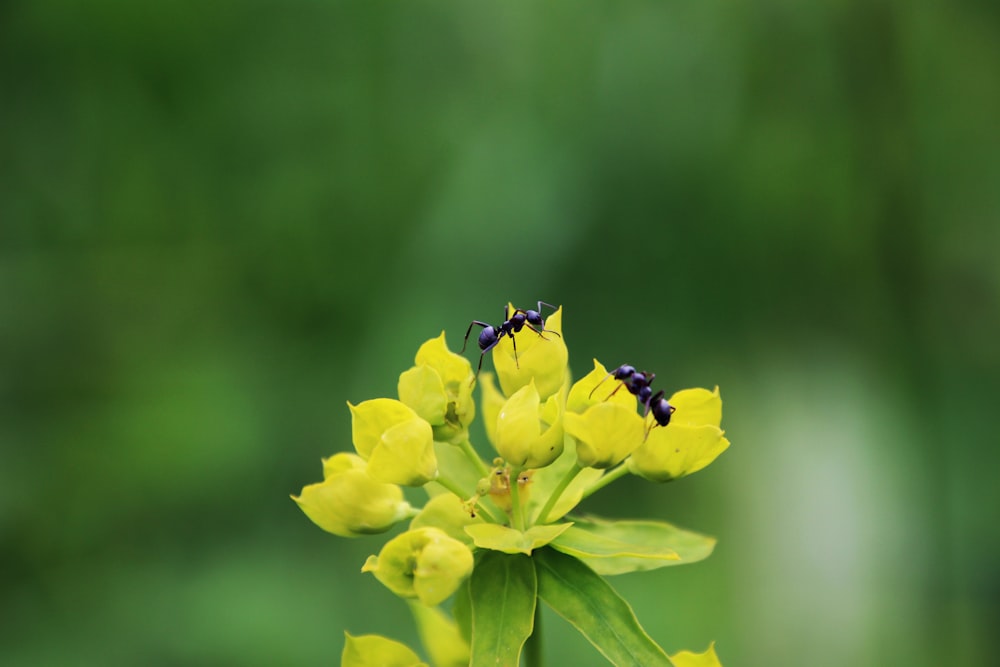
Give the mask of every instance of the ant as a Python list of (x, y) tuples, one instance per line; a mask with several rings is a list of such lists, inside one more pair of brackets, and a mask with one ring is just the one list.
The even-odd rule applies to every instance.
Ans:
[(654, 394), (650, 385), (656, 377), (654, 373), (640, 372), (630, 365), (622, 365), (608, 373), (591, 391), (588, 397), (592, 396), (594, 392), (607, 378), (612, 376), (621, 383), (607, 398), (611, 397), (623, 386), (636, 397), (639, 403), (645, 407), (643, 415), (644, 421), (651, 412), (656, 423), (646, 430), (646, 438), (654, 425), (665, 426), (670, 422), (671, 416), (676, 409), (664, 397), (666, 393), (662, 390)]
[[(519, 369), (514, 334), (520, 332), (525, 326), (544, 338), (544, 321), (540, 312), (543, 305), (555, 311), (555, 306), (542, 301), (537, 301), (537, 310), (514, 309), (512, 315), (509, 310), (509, 306), (504, 306), (504, 321), (497, 327), (481, 321), (473, 320), (470, 324), (464, 339), (462, 351), (459, 353), (464, 353), (473, 326), (481, 326), (482, 330), (478, 338), (478, 344), (481, 350), (481, 355), (475, 377), (478, 377), (485, 353), (495, 347), (503, 336), (509, 336), (514, 346), (515, 363)], [(560, 336), (559, 332), (553, 331), (547, 332)]]

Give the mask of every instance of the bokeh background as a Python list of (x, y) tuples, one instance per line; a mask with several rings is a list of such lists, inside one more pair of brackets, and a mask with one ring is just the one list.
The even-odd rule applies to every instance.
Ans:
[[(0, 3), (0, 665), (336, 665), (345, 631), (384, 633), (415, 644), (416, 635), (404, 605), (358, 568), (384, 539), (340, 540), (315, 529), (287, 496), (320, 477), (320, 458), (351, 447), (347, 402), (391, 395), (420, 343), (444, 330), (456, 348), (470, 319), (500, 320), (504, 303), (561, 302), (573, 370), (586, 373), (593, 358), (652, 369), (662, 389), (721, 385), (731, 448), (711, 468), (672, 485), (618, 482), (587, 506), (608, 516), (659, 517), (721, 538), (715, 555), (701, 564), (615, 578), (649, 632), (668, 650), (702, 649), (713, 639), (725, 665), (995, 665), (1000, 611), (997, 402), (1000, 392), (1000, 8), (996, 2), (874, 0), (722, 2), (356, 3), (314, 1), (179, 3), (41, 1)], [(558, 619), (546, 617), (551, 664), (602, 664), (596, 652)]]

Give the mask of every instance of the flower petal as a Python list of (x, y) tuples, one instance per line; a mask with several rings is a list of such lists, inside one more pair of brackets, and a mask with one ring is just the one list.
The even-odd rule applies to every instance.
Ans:
[(615, 466), (631, 454), (642, 442), (644, 434), (643, 421), (632, 405), (625, 407), (619, 404), (609, 402), (594, 404), (581, 415), (568, 412), (564, 417), (564, 426), (567, 434), (576, 440), (577, 460), (580, 467), (609, 468)]
[(428, 340), (418, 349), (415, 358), (415, 365), (428, 365), (436, 370), (445, 384), (466, 382), (473, 374), (471, 365), (467, 358), (450, 351), (447, 345), (444, 330), (439, 337)]
[(721, 429), (711, 425), (695, 426), (686, 426), (671, 424), (669, 426), (653, 428), (644, 443), (634, 451), (628, 463), (630, 471), (651, 481), (664, 482), (691, 474), (705, 467), (729, 447), (729, 441), (724, 437)]
[(381, 440), (382, 434), (392, 426), (417, 417), (416, 413), (410, 408), (401, 402), (393, 399), (383, 398), (378, 398), (362, 402), (356, 406), (348, 403), (352, 416), (352, 440), (356, 450), (361, 457), (367, 460)]
[(669, 658), (675, 667), (722, 667), (714, 648), (714, 642), (712, 642), (709, 647), (704, 653), (696, 654), (690, 651), (681, 651)]
[(442, 379), (438, 372), (429, 365), (421, 364), (411, 368), (400, 375), (397, 389), (400, 401), (412, 409), (422, 418), (433, 426), (444, 425), (448, 404), (448, 399)]
[(479, 381), (482, 395), (481, 399), (484, 424), (488, 440), (496, 449), (497, 443), (497, 420), (506, 400), (502, 393), (496, 387), (493, 374), (484, 371), (479, 377)]
[(438, 471), (436, 456), (433, 445), (433, 433), (429, 424), (418, 416), (390, 428), (383, 433), (379, 445), (375, 447), (369, 460), (368, 470), (372, 477), (381, 481), (409, 486), (420, 486), (436, 478)]
[(671, 417), (671, 423), (690, 426), (711, 425), (720, 428), (722, 415), (722, 402), (718, 386), (712, 391), (702, 388), (681, 390), (672, 395), (668, 402), (677, 409)]
[(341, 658), (341, 667), (426, 667), (417, 654), (408, 647), (401, 643), (379, 635), (367, 635), (355, 636), (345, 633), (346, 639)]
[(350, 468), (328, 476), (323, 482), (305, 486), (299, 496), (291, 496), (306, 515), (317, 525), (328, 532), (345, 537), (351, 537), (384, 532), (409, 514), (410, 506), (404, 501), (402, 490), (396, 485), (379, 482), (372, 479), (363, 468)]
[(626, 390), (621, 390), (621, 382), (613, 378), (598, 360), (593, 359), (594, 369), (575, 383), (570, 390), (567, 400), (566, 411), (581, 414), (590, 406), (604, 402), (610, 402), (635, 409), (636, 399)]

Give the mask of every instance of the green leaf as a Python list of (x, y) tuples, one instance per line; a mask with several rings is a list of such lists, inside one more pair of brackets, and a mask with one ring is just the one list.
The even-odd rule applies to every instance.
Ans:
[(667, 655), (644, 631), (627, 602), (617, 594), (605, 580), (579, 560), (549, 548), (536, 551), (533, 557), (538, 579), (538, 596), (586, 637), (612, 664), (623, 666), (641, 665), (645, 667), (664, 666), (672, 665)]
[(484, 551), (475, 566), (469, 585), (472, 623), (471, 665), (488, 665), (500, 667), (518, 667), (522, 646), (533, 631), (537, 586), (535, 570), (531, 558), (523, 555), (509, 555), (494, 551)]
[(529, 556), (532, 551), (549, 543), (570, 527), (573, 523), (535, 526), (523, 532), (504, 526), (484, 523), (466, 526), (464, 531), (472, 537), (475, 545), (483, 549), (493, 550), (510, 554), (521, 553)]
[(434, 667), (464, 667), (468, 665), (470, 652), (468, 642), (462, 637), (456, 622), (438, 607), (430, 607), (414, 601), (409, 601), (409, 607), (415, 619), (421, 640)]
[[(665, 561), (677, 561), (681, 558), (673, 549), (656, 544), (636, 543), (627, 543), (598, 533), (571, 527), (550, 543), (552, 547), (562, 552), (580, 559), (595, 559), (626, 558)], [(658, 567), (663, 564), (652, 564), (647, 569)]]
[[(707, 558), (712, 552), (716, 543), (715, 538), (682, 529), (665, 522), (640, 520), (624, 520), (610, 521), (594, 517), (574, 518), (573, 536), (564, 533), (553, 546), (578, 557), (599, 574), (606, 576), (655, 569), (662, 567), (696, 562)], [(646, 549), (639, 555), (601, 555), (597, 553), (584, 555), (581, 544), (575, 543), (564, 549), (564, 538), (576, 538), (582, 532), (589, 533), (595, 541), (605, 540), (633, 546), (634, 550)], [(677, 559), (650, 557), (654, 553), (671, 551), (678, 555)]]

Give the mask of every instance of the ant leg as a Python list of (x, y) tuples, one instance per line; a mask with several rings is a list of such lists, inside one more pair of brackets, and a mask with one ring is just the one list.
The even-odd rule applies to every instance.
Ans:
[(519, 371), (519, 363), (517, 353), (516, 344), (516, 340), (512, 332), (509, 336), (512, 342), (516, 367)]
[(467, 341), (473, 327), (474, 326), (478, 326), (485, 328), (493, 325), (477, 320), (473, 320), (470, 324), (465, 335), (463, 343), (463, 347), (459, 354), (463, 354), (467, 345)]
[[(504, 334), (501, 332), (494, 341), (484, 348), (482, 348), (481, 354), (477, 370), (475, 374), (477, 378), (480, 371), (485, 354), (491, 350), (497, 345)], [(511, 336), (512, 342), (513, 340), (513, 336)], [(491, 325), (485, 325), (488, 326), (493, 326)]]
[[(665, 390), (661, 390), (650, 397), (645, 403), (645, 409), (643, 415), (644, 421), (648, 421), (648, 417), (654, 402), (662, 399), (665, 394)], [(657, 426), (657, 421), (654, 414), (654, 418), (651, 424), (646, 428), (643, 440), (645, 442), (651, 430)]]
[(600, 385), (615, 373), (612, 371), (606, 374), (602, 380), (597, 383), (592, 389), (590, 393), (588, 394), (588, 398), (591, 398), (593, 394)]
[(607, 401), (612, 397), (624, 386), (625, 386), (623, 381), (603, 400)]

